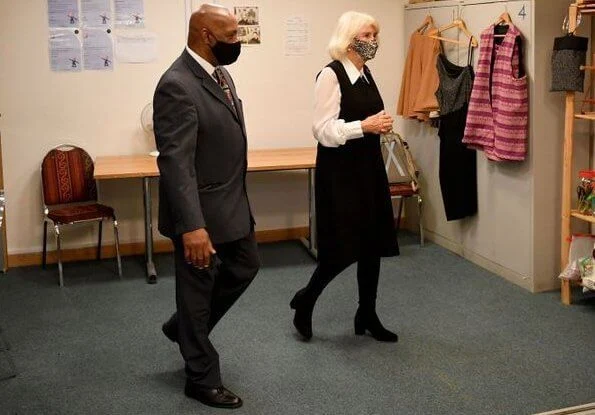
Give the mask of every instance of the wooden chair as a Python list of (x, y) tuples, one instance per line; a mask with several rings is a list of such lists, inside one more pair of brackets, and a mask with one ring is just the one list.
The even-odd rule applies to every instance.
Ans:
[(59, 284), (63, 288), (63, 268), (61, 258), (61, 226), (95, 221), (99, 222), (99, 229), (97, 251), (97, 259), (101, 259), (102, 228), (103, 220), (110, 219), (113, 223), (116, 253), (117, 273), (121, 278), (122, 272), (119, 245), (118, 226), (113, 207), (97, 203), (97, 190), (96, 183), (93, 177), (94, 166), (93, 161), (87, 152), (81, 148), (73, 145), (63, 144), (49, 151), (44, 158), (41, 167), (43, 200), (44, 206), (44, 225), (42, 265), (46, 268), (47, 252), (47, 226), (51, 221), (55, 231), (59, 277)]
[(418, 181), (419, 173), (409, 149), (408, 144), (399, 134), (392, 132), (381, 136), (382, 153), (389, 182), (389, 186), (391, 199), (399, 198), (399, 203), (396, 230), (398, 232), (402, 215), (404, 198), (416, 197), (417, 202), (419, 222), (420, 245), (424, 246), (424, 235), (422, 222), (423, 202)]

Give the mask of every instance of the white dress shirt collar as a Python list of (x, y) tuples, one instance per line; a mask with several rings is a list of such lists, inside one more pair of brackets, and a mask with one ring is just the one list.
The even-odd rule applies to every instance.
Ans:
[(364, 73), (363, 68), (360, 72), (349, 58), (346, 57), (340, 60), (345, 70), (352, 85), (361, 77), (363, 77), (365, 81), (369, 83), (369, 82)]
[(212, 65), (206, 60), (200, 56), (191, 49), (186, 45), (186, 50), (194, 60), (196, 60), (199, 65), (215, 80), (217, 80), (213, 77), (213, 73), (215, 69), (216, 68)]

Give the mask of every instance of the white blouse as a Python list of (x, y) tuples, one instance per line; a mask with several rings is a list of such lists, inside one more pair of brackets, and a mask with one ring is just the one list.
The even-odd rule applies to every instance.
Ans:
[[(330, 147), (338, 147), (344, 144), (348, 140), (363, 137), (363, 133), (360, 120), (349, 122), (338, 118), (340, 111), (341, 94), (339, 82), (335, 73), (332, 68), (326, 67), (320, 72), (315, 85), (315, 90), (313, 120), (313, 124), (312, 128), (314, 136), (323, 146)], [(358, 70), (355, 66), (349, 59), (346, 58), (341, 61), (345, 69), (351, 83), (354, 84), (361, 76), (368, 82), (363, 72)]]

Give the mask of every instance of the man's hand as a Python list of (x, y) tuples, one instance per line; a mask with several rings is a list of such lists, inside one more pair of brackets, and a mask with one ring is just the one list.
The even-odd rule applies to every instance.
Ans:
[(378, 113), (374, 115), (368, 117), (361, 122), (362, 130), (365, 133), (379, 134), (391, 132), (394, 119), (384, 111), (386, 110), (383, 110)]
[(186, 262), (200, 269), (203, 269), (209, 267), (211, 259), (211, 255), (217, 253), (213, 247), (209, 236), (205, 228), (201, 228), (196, 230), (182, 234), (182, 239), (184, 247), (184, 255)]

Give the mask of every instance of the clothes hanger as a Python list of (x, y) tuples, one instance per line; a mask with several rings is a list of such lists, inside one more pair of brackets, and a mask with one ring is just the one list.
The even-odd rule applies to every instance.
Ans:
[(434, 26), (434, 22), (432, 17), (430, 13), (428, 12), (422, 23), (416, 30), (418, 33), (423, 34), (428, 27), (433, 26)]
[(575, 31), (573, 32), (569, 32), (569, 15), (567, 14), (564, 18), (562, 26), (562, 30), (569, 35), (574, 35), (576, 31), (580, 25), (582, 21), (582, 14), (579, 9), (577, 12), (575, 27)]
[[(507, 26), (512, 25), (512, 20), (508, 12), (504, 11), (498, 18), (494, 23), (494, 27), (501, 26)], [(505, 37), (505, 34), (494, 34), (494, 37), (498, 38), (502, 38)]]
[[(428, 37), (451, 43), (462, 45), (467, 45), (470, 43), (472, 47), (477, 47), (478, 45), (477, 39), (473, 35), (467, 28), (465, 23), (462, 19), (458, 18), (452, 21), (451, 23), (436, 29), (434, 29), (428, 33)], [(451, 38), (446, 38), (441, 36), (442, 32), (453, 28), (457, 28), (466, 35), (470, 42)]]
[(512, 20), (508, 12), (506, 11), (502, 13), (494, 23), (494, 25), (507, 25), (512, 24)]

